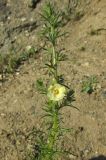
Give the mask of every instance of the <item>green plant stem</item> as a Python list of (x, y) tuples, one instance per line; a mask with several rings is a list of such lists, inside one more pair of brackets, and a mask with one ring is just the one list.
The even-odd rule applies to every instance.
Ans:
[[(53, 112), (52, 122), (52, 126), (49, 133), (48, 142), (47, 146), (49, 153), (45, 156), (45, 160), (53, 160), (53, 154), (54, 156), (53, 151), (55, 143), (57, 140), (59, 132), (59, 122), (58, 111), (57, 106), (58, 108), (58, 104), (56, 101), (52, 107), (54, 108), (52, 108)], [(52, 43), (52, 63), (54, 70), (54, 77), (56, 80), (56, 82), (58, 77), (57, 68), (57, 55), (55, 49), (55, 44)]]
[(52, 156), (53, 154), (52, 153), (55, 143), (57, 140), (58, 135), (59, 131), (59, 121), (58, 114), (57, 105), (59, 104), (54, 104), (53, 108), (54, 106), (53, 111), (54, 109), (53, 115), (53, 119), (52, 120), (53, 124), (49, 134), (47, 147), (50, 152), (47, 156), (46, 154), (45, 160), (52, 160)]
[[(44, 35), (46, 36), (47, 40), (49, 40), (52, 52), (50, 56), (50, 62), (52, 69), (52, 75), (50, 74), (52, 76), (52, 80), (55, 79), (58, 84), (58, 56), (56, 50), (57, 43), (56, 43), (59, 36), (59, 30), (58, 32), (59, 23), (59, 19), (60, 17), (58, 12), (56, 12), (54, 7), (49, 3), (48, 3), (44, 10), (44, 14), (43, 15), (44, 21), (46, 21), (46, 23), (43, 36)], [(51, 120), (51, 124), (48, 135), (47, 142), (41, 156), (41, 160), (54, 160), (54, 154), (55, 150), (54, 150), (58, 139), (60, 127), (59, 122), (59, 103), (54, 101), (52, 101), (52, 105), (48, 106), (51, 107), (50, 110)]]
[(52, 61), (54, 67), (56, 64), (56, 59), (55, 48), (53, 44), (52, 49), (53, 49), (52, 54), (52, 59), (53, 57)]
[(57, 76), (57, 57), (55, 49), (55, 47), (56, 46), (52, 45), (52, 62), (54, 70), (54, 77), (57, 81), (58, 74)]
[(48, 141), (49, 139), (49, 148), (52, 148), (56, 139), (57, 139), (57, 134), (58, 136), (57, 132), (58, 134), (58, 127), (59, 129), (58, 123), (59, 125), (58, 120), (58, 116), (56, 108), (53, 114), (53, 124), (50, 135)]

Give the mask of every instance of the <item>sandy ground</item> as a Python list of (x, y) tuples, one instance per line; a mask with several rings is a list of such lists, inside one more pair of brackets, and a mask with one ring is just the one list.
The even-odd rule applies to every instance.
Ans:
[[(71, 134), (70, 132), (63, 138), (62, 143), (64, 143), (65, 148), (73, 152), (78, 157), (70, 155), (66, 158), (62, 157), (62, 160), (68, 160), (72, 159), (79, 160), (106, 160), (106, 89), (106, 0), (90, 0), (85, 2), (82, 0), (82, 4), (77, 8), (84, 13), (80, 20), (70, 20), (61, 30), (69, 32), (68, 37), (64, 37), (59, 40), (59, 48), (65, 48), (65, 52), (68, 57), (67, 62), (62, 62), (59, 68), (60, 73), (64, 74), (66, 82), (75, 92), (75, 101), (73, 105), (80, 109), (79, 111), (72, 108), (64, 108), (62, 111), (63, 121), (63, 125), (73, 129)], [(42, 77), (45, 81), (47, 78), (46, 72), (43, 67), (45, 62), (44, 50), (41, 50), (37, 58), (32, 58), (27, 62), (20, 66), (19, 71), (15, 77), (9, 76), (7, 80), (0, 89), (0, 160), (26, 160), (27, 154), (33, 145), (34, 139), (38, 134), (34, 131), (35, 135), (31, 134), (34, 129), (43, 129), (43, 119), (41, 119), (42, 113), (43, 115), (42, 107), (45, 101), (45, 97), (41, 95), (36, 91), (35, 84), (36, 80)], [(0, 14), (7, 13), (7, 17), (1, 17), (0, 22), (1, 28), (0, 32), (2, 45), (1, 46), (0, 51), (5, 52), (14, 47), (17, 53), (27, 46), (32, 45), (36, 47), (38, 45), (42, 45), (43, 42), (39, 42), (38, 33), (40, 24), (38, 14), (44, 2), (41, 1), (33, 11), (28, 6), (28, 0), (22, 2), (20, 1), (10, 0), (6, 6), (1, 0), (0, 5), (5, 6), (0, 12)], [(96, 90), (90, 95), (81, 92), (82, 81), (85, 76), (90, 76), (93, 75), (97, 76), (98, 82)], [(22, 24), (30, 23), (36, 21), (37, 25), (34, 29), (30, 30), (29, 27), (22, 31)], [(21, 25), (21, 30), (15, 29), (15, 27)], [(58, 1), (58, 5), (61, 6), (61, 1)], [(10, 37), (7, 36), (8, 30), (10, 34)], [(93, 35), (92, 31), (97, 31)], [(7, 8), (5, 13), (5, 7)], [(14, 43), (10, 42), (14, 40)], [(64, 1), (65, 5), (66, 1)]]

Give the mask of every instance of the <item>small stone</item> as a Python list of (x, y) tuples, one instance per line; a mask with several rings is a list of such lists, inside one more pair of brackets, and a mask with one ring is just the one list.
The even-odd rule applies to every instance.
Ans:
[(6, 114), (5, 113), (1, 113), (0, 115), (3, 117), (5, 117)]
[(16, 41), (17, 37), (17, 36), (15, 36), (14, 38)]
[(84, 41), (85, 44), (87, 44), (87, 41)]
[(20, 73), (21, 72), (16, 72), (16, 75), (19, 75)]
[(35, 20), (32, 18), (29, 20), (32, 22)]
[(28, 51), (32, 48), (31, 45), (27, 45), (29, 46), (26, 46), (26, 50)]
[(98, 155), (98, 151), (95, 152), (96, 156)]
[(27, 18), (23, 17), (21, 19), (22, 22), (26, 21), (26, 19)]
[(69, 156), (70, 159), (76, 159), (76, 156), (75, 156), (71, 154)]
[(89, 66), (89, 62), (85, 62), (85, 63), (81, 65), (87, 67)]
[(12, 18), (10, 16), (6, 18), (9, 20)]

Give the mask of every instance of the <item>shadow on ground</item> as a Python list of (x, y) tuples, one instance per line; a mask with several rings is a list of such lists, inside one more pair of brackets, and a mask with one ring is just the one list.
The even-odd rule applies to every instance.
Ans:
[(101, 156), (91, 158), (90, 160), (106, 160), (106, 156), (100, 155)]

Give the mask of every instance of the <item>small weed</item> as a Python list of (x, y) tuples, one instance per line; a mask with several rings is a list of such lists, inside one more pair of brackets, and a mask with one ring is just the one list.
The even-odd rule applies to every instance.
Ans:
[(29, 58), (34, 57), (35, 57), (36, 53), (37, 53), (38, 49), (34, 49), (36, 48), (30, 46), (30, 47), (26, 49), (28, 50), (26, 50), (20, 54), (19, 58), (20, 62), (29, 60)]
[(67, 24), (70, 20), (77, 21), (81, 19), (84, 15), (84, 12), (82, 11), (78, 11), (77, 5), (78, 7), (79, 1), (77, 0), (69, 0), (66, 6), (62, 12), (63, 25)]
[(27, 57), (31, 58), (31, 57), (35, 58), (35, 57), (38, 52), (38, 48), (36, 48), (32, 46), (31, 47), (27, 52), (27, 53), (29, 56)]
[(87, 92), (85, 93), (91, 94), (93, 91), (94, 93), (94, 91), (96, 88), (96, 86), (98, 82), (96, 76), (90, 76), (92, 77), (87, 77), (86, 80), (85, 79), (82, 83), (82, 92)]
[(70, 7), (69, 2), (62, 12), (62, 17), (64, 21), (65, 21), (67, 22), (63, 22), (66, 23), (71, 20), (71, 16), (72, 10)]
[(23, 61), (25, 61), (30, 60), (28, 59), (32, 57), (35, 58), (37, 53), (38, 53), (38, 49), (34, 48), (35, 47), (30, 47), (30, 48), (23, 52), (19, 55), (18, 56), (15, 52), (11, 51), (11, 53), (5, 54), (0, 54), (0, 67), (1, 81), (4, 82), (6, 77), (6, 74), (13, 74), (14, 77), (15, 73), (20, 65), (21, 65)]
[(17, 68), (18, 68), (19, 62), (18, 64), (18, 59), (17, 55), (13, 54), (15, 53), (11, 53), (7, 55), (6, 58), (7, 63), (6, 64), (6, 72), (9, 73), (14, 74)]

